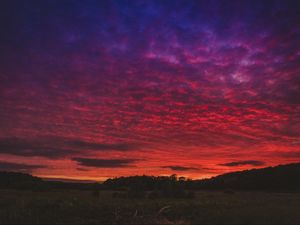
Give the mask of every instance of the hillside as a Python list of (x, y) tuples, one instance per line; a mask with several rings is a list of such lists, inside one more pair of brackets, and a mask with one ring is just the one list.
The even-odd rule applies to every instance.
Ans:
[[(169, 177), (167, 176), (161, 176), (157, 177), (153, 176), (136, 176), (115, 178), (106, 180), (103, 184), (98, 184), (96, 187), (106, 189), (117, 189), (136, 188), (144, 190), (162, 189), (171, 186), (175, 187), (179, 186), (186, 189), (224, 190), (228, 189), (241, 190), (292, 191), (300, 191), (300, 163), (295, 163), (259, 169), (254, 169), (228, 173), (208, 179), (198, 180), (187, 180), (183, 178), (178, 178), (173, 175)], [(56, 181), (48, 181), (27, 174), (12, 172), (0, 172), (0, 189), (32, 189), (36, 190), (59, 189), (91, 189), (95, 188), (93, 183), (76, 183)]]
[(31, 175), (23, 173), (13, 172), (9, 172), (3, 171), (1, 172), (0, 173), (0, 188), (3, 189), (7, 188), (20, 189), (31, 189), (35, 188), (40, 187), (43, 185), (43, 182), (41, 178), (35, 177)]
[(11, 172), (1, 171), (0, 174), (0, 189), (18, 189), (39, 190), (46, 190), (67, 189), (77, 189), (84, 190), (93, 188), (94, 184), (92, 183), (69, 182), (45, 180), (41, 178), (33, 176), (29, 174), (22, 173), (16, 172)]
[(111, 189), (129, 187), (135, 187), (139, 189), (160, 189), (166, 186), (179, 184), (182, 187), (189, 189), (221, 190), (231, 189), (240, 190), (245, 190), (288, 191), (300, 191), (300, 163), (295, 163), (293, 164), (289, 164), (259, 169), (254, 169), (241, 171), (228, 173), (207, 179), (199, 180), (192, 180), (178, 179), (174, 176), (166, 177), (142, 176), (121, 177), (108, 180), (104, 182), (105, 186)]
[(249, 190), (281, 190), (300, 191), (300, 163), (294, 163), (292, 164), (280, 165), (278, 166), (259, 169), (254, 169), (236, 172), (228, 173), (214, 177), (213, 178), (195, 181), (194, 186), (205, 189), (226, 189)]

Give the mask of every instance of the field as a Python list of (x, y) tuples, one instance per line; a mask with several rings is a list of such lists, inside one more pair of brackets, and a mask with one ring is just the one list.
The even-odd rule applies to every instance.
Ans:
[(232, 194), (228, 194), (220, 192), (197, 192), (195, 199), (131, 199), (113, 198), (111, 191), (100, 191), (98, 198), (94, 196), (88, 191), (34, 192), (26, 191), (0, 190), (0, 224), (80, 224), (131, 225), (155, 225), (164, 224), (172, 225), (213, 224), (285, 224), (289, 225), (294, 224), (300, 224), (300, 193), (274, 193), (252, 192), (240, 192)]

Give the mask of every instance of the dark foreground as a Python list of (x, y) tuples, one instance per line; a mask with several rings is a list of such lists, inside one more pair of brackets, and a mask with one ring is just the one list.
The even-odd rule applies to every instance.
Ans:
[(91, 192), (84, 191), (35, 192), (26, 191), (0, 190), (0, 224), (83, 224), (128, 225), (154, 225), (164, 224), (168, 225), (217, 224), (285, 224), (289, 225), (294, 224), (300, 224), (300, 193), (285, 193), (241, 192), (232, 194), (219, 192), (197, 192), (195, 199), (131, 199), (113, 198), (111, 191), (101, 191), (98, 197), (93, 196)]

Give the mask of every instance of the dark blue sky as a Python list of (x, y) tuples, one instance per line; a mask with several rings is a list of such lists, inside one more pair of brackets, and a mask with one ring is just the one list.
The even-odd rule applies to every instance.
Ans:
[(0, 169), (30, 172), (42, 176), (93, 179), (118, 175), (179, 173), (192, 177), (205, 177), (229, 171), (298, 161), (300, 156), (300, 5), (299, 1), (121, 1), (20, 1), (1, 2), (0, 74)]

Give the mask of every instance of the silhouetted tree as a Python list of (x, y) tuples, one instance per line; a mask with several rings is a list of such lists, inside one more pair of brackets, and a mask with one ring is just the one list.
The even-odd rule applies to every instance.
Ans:
[(99, 197), (100, 188), (100, 184), (98, 183), (94, 183), (92, 189), (92, 195), (97, 198)]

